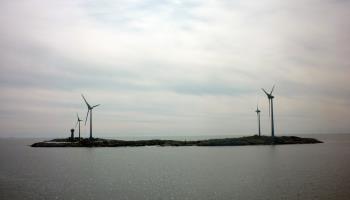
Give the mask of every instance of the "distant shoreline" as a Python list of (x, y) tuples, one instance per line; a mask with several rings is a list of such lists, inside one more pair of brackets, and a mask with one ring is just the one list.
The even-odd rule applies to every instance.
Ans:
[(236, 146), (259, 145), (272, 145), (295, 144), (310, 144), (323, 143), (323, 142), (313, 138), (304, 138), (293, 136), (282, 136), (273, 138), (269, 136), (256, 136), (251, 136), (235, 138), (212, 139), (202, 140), (187, 141), (173, 140), (159, 140), (155, 139), (149, 140), (118, 140), (110, 139), (94, 138), (90, 140), (87, 138), (81, 138), (81, 141), (77, 138), (72, 139), (68, 138), (55, 139), (47, 141), (39, 142), (32, 144), (31, 147), (127, 147), (150, 146)]

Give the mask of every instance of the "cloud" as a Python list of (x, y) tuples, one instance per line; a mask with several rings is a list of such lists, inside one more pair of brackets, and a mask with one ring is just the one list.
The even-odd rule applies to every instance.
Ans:
[[(83, 114), (85, 108), (80, 99), (80, 93), (85, 93), (92, 101), (103, 104), (95, 116), (96, 132), (111, 136), (130, 134), (136, 135), (217, 134), (250, 134), (255, 131), (255, 116), (253, 111), (257, 101), (266, 109), (266, 100), (259, 88), (268, 88), (276, 83), (276, 129), (282, 133), (348, 132), (347, 119), (349, 115), (349, 81), (347, 76), (350, 72), (348, 56), (350, 52), (348, 35), (350, 31), (348, 1), (292, 1), (282, 2), (274, 0), (252, 1), (157, 1), (153, 0), (145, 1), (44, 1), (31, 0), (27, 1), (2, 1), (0, 8), (1, 31), (0, 36), (0, 87), (2, 108), (0, 114), (1, 136), (49, 136), (59, 135), (73, 124), (76, 111)], [(266, 124), (264, 132), (268, 132), (267, 116), (263, 114)]]

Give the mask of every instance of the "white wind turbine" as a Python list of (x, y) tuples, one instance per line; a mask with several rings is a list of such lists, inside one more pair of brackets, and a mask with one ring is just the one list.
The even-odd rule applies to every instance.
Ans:
[(263, 92), (267, 95), (269, 102), (269, 113), (271, 117), (271, 136), (273, 137), (275, 136), (274, 131), (274, 122), (273, 107), (273, 100), (274, 96), (272, 94), (275, 87), (275, 85), (274, 85), (271, 90), (270, 93), (266, 92), (266, 90), (262, 88)]
[(92, 109), (100, 105), (101, 104), (93, 105), (95, 106), (90, 106), (90, 105), (87, 101), (83, 95), (83, 94), (81, 95), (84, 100), (86, 104), (88, 109), (86, 117), (85, 124), (86, 126), (87, 119), (90, 112), (90, 135), (89, 139), (92, 140)]
[(260, 112), (261, 112), (258, 107), (258, 106), (257, 104), (257, 108), (255, 112), (257, 113), (258, 121), (258, 136), (261, 136), (261, 132), (260, 121)]
[(75, 129), (79, 123), (79, 142), (81, 138), (80, 131), (80, 122), (84, 120), (82, 120), (80, 119), (78, 113), (77, 114), (77, 124), (76, 122)]

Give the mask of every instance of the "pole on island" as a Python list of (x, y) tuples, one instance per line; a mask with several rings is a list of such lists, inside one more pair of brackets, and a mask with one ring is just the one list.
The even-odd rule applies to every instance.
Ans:
[(74, 139), (74, 129), (73, 128), (69, 131), (71, 131), (71, 140), (73, 143)]

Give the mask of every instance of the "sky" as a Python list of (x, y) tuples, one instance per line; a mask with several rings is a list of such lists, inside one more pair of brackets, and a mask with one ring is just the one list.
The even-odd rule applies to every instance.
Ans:
[[(51, 137), (68, 136), (71, 128), (75, 126), (77, 113), (85, 119), (87, 109), (81, 97), (83, 93), (90, 104), (102, 104), (93, 110), (93, 130), (96, 137), (148, 136), (251, 135), (257, 133), (257, 118), (255, 110), (258, 103), (261, 110), (262, 133), (266, 135), (270, 134), (268, 101), (261, 88), (269, 90), (276, 83), (274, 109), (276, 135), (324, 133), (350, 133), (350, 0), (258, 0), (185, 0), (106, 0), (102, 1), (70, 0), (1, 0), (0, 7), (0, 137)], [(82, 123), (82, 136), (88, 136), (88, 125)]]

